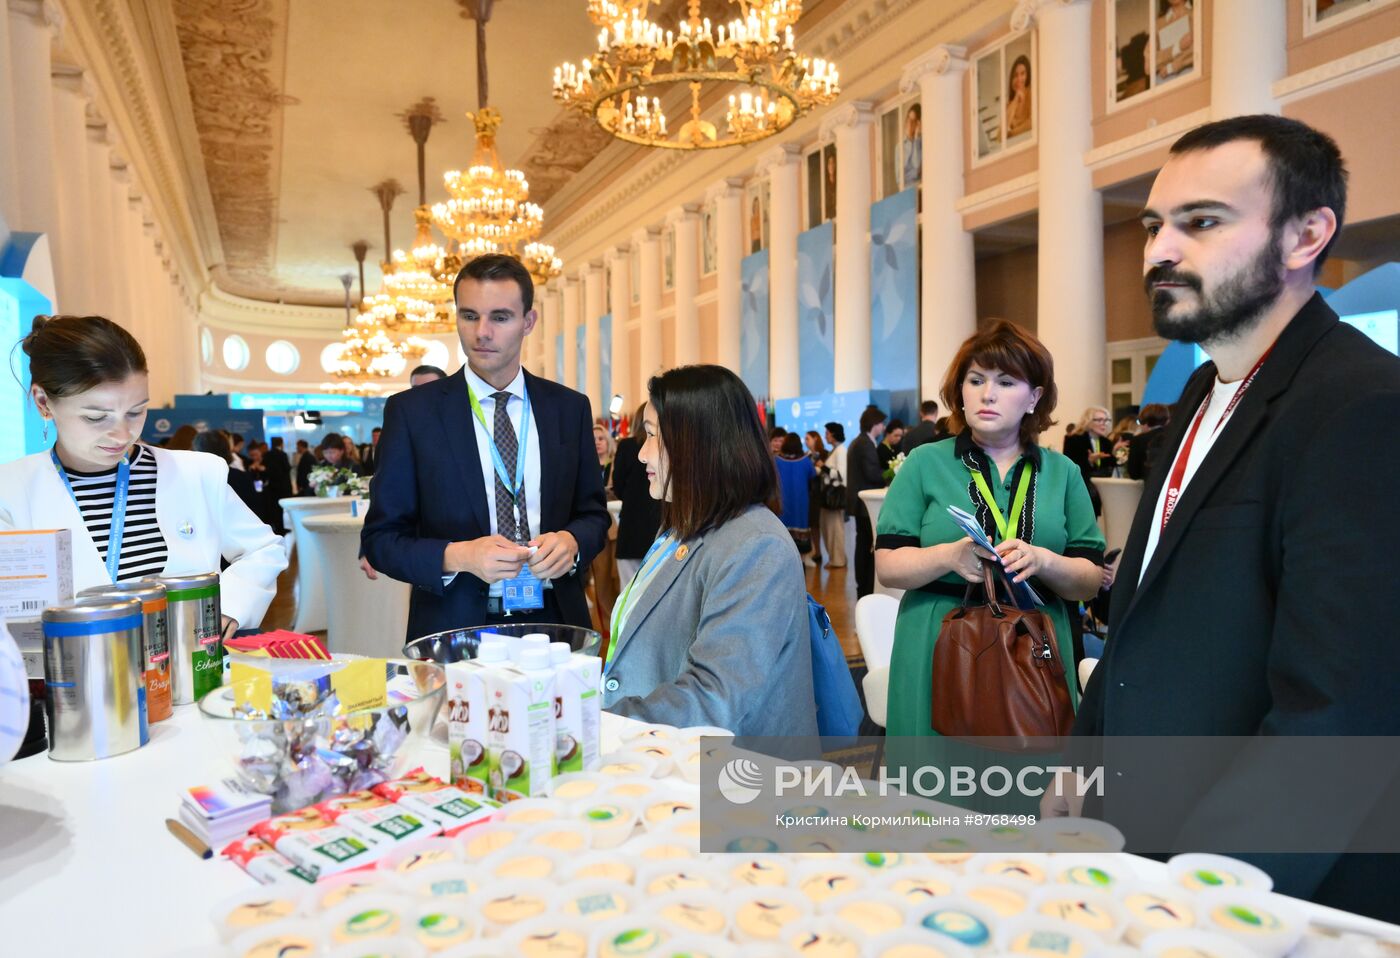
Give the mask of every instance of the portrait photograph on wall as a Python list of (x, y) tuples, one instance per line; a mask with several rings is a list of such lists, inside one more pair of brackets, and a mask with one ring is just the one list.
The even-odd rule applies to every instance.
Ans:
[(763, 177), (756, 177), (748, 182), (745, 187), (744, 210), (745, 250), (748, 255), (769, 248), (769, 198), (770, 194), (768, 180)]
[(837, 175), (837, 151), (834, 143), (829, 143), (822, 149), (823, 171), (823, 217), (822, 222), (833, 220), (836, 212)]
[(1200, 28), (1198, 6), (1189, 0), (1113, 0), (1109, 7), (1110, 33), (1114, 43), (1112, 99), (1110, 106), (1126, 101), (1193, 73), (1195, 65), (1195, 40)]
[(976, 61), (974, 73), (976, 104), (976, 154), (978, 158), (984, 158), (995, 154), (1002, 149), (1002, 104), (1001, 49), (997, 48)]
[(900, 173), (901, 128), (900, 121), (901, 107), (897, 103), (882, 112), (879, 119), (880, 169), (880, 198), (885, 198), (899, 191)]
[(1005, 45), (1003, 56), (1003, 73), (1006, 89), (1006, 127), (1005, 142), (1008, 148), (1029, 139), (1033, 132), (1034, 116), (1033, 89), (1033, 57), (1031, 36), (1028, 32)]
[(1372, 8), (1381, 6), (1386, 0), (1305, 0), (1306, 17), (1308, 26), (1324, 25), (1329, 26), (1336, 22), (1341, 22), (1363, 13)]
[(704, 207), (702, 214), (702, 275), (708, 275), (714, 273), (716, 269), (716, 233), (715, 210), (713, 203)]
[(675, 283), (675, 271), (676, 253), (674, 228), (668, 224), (666, 228), (663, 246), (663, 289), (668, 290), (674, 289)]
[(976, 159), (983, 159), (1000, 152), (1033, 143), (1035, 138), (1035, 53), (1032, 32), (1026, 32), (1010, 38), (976, 57), (974, 73)]
[(822, 163), (821, 150), (819, 147), (806, 155), (806, 207), (807, 213), (805, 226), (808, 230), (823, 223), (822, 212)]
[(922, 130), (921, 103), (916, 98), (905, 103), (902, 108), (900, 128), (902, 133), (900, 148), (900, 189), (904, 190), (916, 185), (920, 182), (922, 170)]

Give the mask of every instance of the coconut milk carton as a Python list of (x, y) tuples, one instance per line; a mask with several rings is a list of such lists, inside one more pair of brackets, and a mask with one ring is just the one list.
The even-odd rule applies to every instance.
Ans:
[(523, 650), (516, 666), (495, 668), (488, 674), (487, 747), (489, 767), (488, 792), (493, 799), (504, 802), (546, 794), (555, 773), (555, 677), (548, 648), (535, 647)]
[(598, 657), (572, 653), (568, 643), (557, 642), (550, 645), (551, 661), (555, 671), (556, 764), (558, 774), (596, 769), (599, 764), (601, 705), (600, 684), (602, 663)]
[(477, 659), (446, 665), (449, 716), (448, 727), (451, 783), (466, 792), (485, 795), (488, 791), (489, 765), (487, 752), (489, 696), (487, 681), (490, 673), (507, 662), (507, 655), (504, 645), (487, 640), (480, 645)]

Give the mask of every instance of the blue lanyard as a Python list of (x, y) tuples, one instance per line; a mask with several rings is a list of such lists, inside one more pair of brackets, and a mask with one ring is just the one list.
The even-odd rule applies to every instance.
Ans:
[(521, 433), (519, 437), (517, 461), (513, 479), (506, 469), (494, 437), (493, 429), (487, 424), (483, 410), (469, 382), (467, 386), (470, 404), (474, 414), (486, 433), (496, 474), (513, 499), (518, 501), (525, 484), (524, 476), (530, 418), (530, 402), (528, 390), (524, 390)]
[[(130, 477), (130, 464), (125, 454), (117, 467), (117, 472), (109, 531), (106, 560), (106, 566), (110, 581), (116, 583), (120, 564)], [(56, 469), (80, 514), (82, 509), (78, 504), (72, 485), (58, 456), (55, 448), (51, 448), (51, 458)]]
[(621, 629), (625, 624), (633, 603), (633, 588), (640, 582), (646, 583), (655, 572), (680, 546), (680, 539), (673, 539), (667, 544), (670, 532), (663, 532), (654, 542), (645, 555), (634, 578), (630, 581), (614, 608), (610, 628), (611, 634), (608, 654), (604, 669), (605, 674), (612, 666)]

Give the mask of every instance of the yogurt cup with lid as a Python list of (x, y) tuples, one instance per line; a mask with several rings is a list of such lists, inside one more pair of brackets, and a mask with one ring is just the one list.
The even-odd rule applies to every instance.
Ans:
[(437, 899), (415, 903), (409, 915), (408, 935), (428, 953), (434, 955), (451, 948), (474, 940), (479, 937), (478, 923), (465, 900), (451, 897), (442, 897)]
[(1019, 958), (1091, 958), (1103, 941), (1097, 937), (1071, 924), (1043, 916), (1034, 915), (1013, 920), (1002, 927), (997, 935), (1003, 954)]
[(1071, 817), (1041, 819), (1030, 829), (1041, 851), (1055, 853), (1103, 854), (1121, 852), (1125, 846), (1125, 838), (1120, 830), (1108, 823), (1094, 819)]
[(647, 900), (646, 910), (650, 914), (654, 914), (680, 933), (721, 936), (727, 933), (730, 923), (729, 901), (725, 893), (705, 889), (688, 888)]
[(976, 874), (964, 876), (957, 886), (959, 894), (989, 909), (1001, 919), (1009, 919), (1025, 914), (1030, 908), (1031, 897), (1038, 886), (1016, 879)]
[(540, 824), (529, 829), (515, 843), (516, 848), (540, 848), (568, 856), (580, 855), (592, 851), (593, 831), (585, 824), (571, 820), (555, 820)]
[(645, 863), (638, 869), (635, 884), (641, 895), (648, 897), (688, 890), (724, 891), (730, 886), (721, 864), (697, 859), (667, 859)]
[(798, 920), (783, 928), (782, 938), (793, 952), (806, 958), (863, 958), (864, 950), (861, 943), (866, 939), (860, 930), (832, 916), (812, 916)]
[(1021, 853), (1019, 854), (977, 854), (966, 863), (965, 872), (969, 875), (977, 875), (1002, 878), (1036, 884), (1043, 884), (1048, 880), (1051, 868), (1048, 856), (1036, 853)]
[(398, 892), (419, 903), (438, 900), (470, 900), (479, 892), (481, 885), (478, 873), (461, 862), (419, 869), (395, 876), (393, 880)]
[(500, 940), (505, 949), (502, 953), (514, 958), (588, 958), (592, 929), (586, 922), (560, 915), (549, 915), (526, 923), (506, 933)]
[(467, 829), (455, 838), (461, 860), (470, 866), (513, 845), (530, 829), (523, 825), (510, 825), (492, 821)]
[(407, 874), (419, 869), (443, 865), (460, 863), (460, 839), (430, 838), (395, 849), (379, 860), (377, 867), (380, 871), (392, 874)]
[(731, 891), (728, 898), (732, 936), (741, 941), (761, 943), (777, 943), (783, 941), (782, 933), (787, 926), (814, 913), (812, 902), (805, 894), (793, 888), (779, 887), (763, 887)]
[(1143, 943), (1140, 953), (1148, 958), (1259, 958), (1257, 953), (1227, 937), (1198, 929), (1159, 932), (1148, 936)]
[(404, 937), (395, 937), (387, 939), (381, 939), (371, 942), (350, 943), (330, 948), (325, 954), (327, 958), (426, 958), (430, 953), (412, 939)]
[(837, 858), (823, 861), (809, 862), (796, 866), (792, 885), (807, 896), (815, 908), (831, 898), (851, 893), (866, 886), (866, 878), (845, 861)]
[(678, 740), (682, 730), (672, 725), (661, 723), (645, 723), (640, 727), (630, 728), (626, 730), (618, 737), (624, 748), (632, 748), (634, 743), (673, 742)]
[(531, 797), (507, 803), (495, 815), (496, 820), (504, 823), (532, 827), (548, 821), (567, 818), (569, 810), (569, 802), (559, 797)]
[(632, 958), (636, 956), (670, 956), (666, 946), (668, 941), (675, 937), (675, 931), (668, 925), (654, 918), (641, 915), (603, 922), (594, 928), (592, 936), (593, 954), (600, 958)]
[(1000, 920), (994, 911), (972, 900), (958, 896), (949, 896), (945, 898), (936, 899), (926, 907), (915, 910), (913, 917), (914, 926), (932, 934), (934, 938), (953, 942), (976, 952), (990, 951)]
[(530, 845), (522, 839), (472, 865), (472, 871), (477, 874), (488, 888), (495, 882), (524, 880), (541, 881), (553, 881), (561, 877), (566, 855), (543, 847)]
[(310, 920), (302, 919), (270, 923), (258, 926), (236, 937), (228, 950), (229, 958), (319, 958), (321, 951), (321, 930), (317, 923)]
[(361, 894), (399, 894), (402, 889), (396, 877), (389, 873), (376, 870), (359, 870), (328, 877), (318, 882), (312, 887), (303, 900), (302, 910), (309, 918), (328, 911)]
[(312, 894), (310, 887), (303, 883), (295, 884), (281, 882), (261, 886), (224, 899), (210, 911), (221, 941), (228, 942), (253, 929), (297, 918), (304, 910), (306, 901)]
[(1168, 872), (1172, 881), (1192, 892), (1202, 892), (1217, 888), (1240, 887), (1269, 892), (1273, 886), (1272, 879), (1262, 870), (1245, 862), (1225, 856), (1205, 853), (1189, 853), (1174, 856), (1167, 862)]
[(586, 853), (575, 859), (571, 858), (566, 862), (564, 874), (569, 881), (581, 881), (593, 879), (603, 879), (630, 885), (636, 880), (638, 873), (637, 867), (628, 857), (620, 856), (617, 852), (609, 850)]
[(555, 886), (543, 881), (516, 881), (487, 886), (475, 901), (476, 913), (484, 922), (483, 934), (487, 937), (497, 937), (516, 926), (552, 912), (556, 907)]
[(633, 750), (622, 750), (609, 753), (601, 757), (596, 773), (602, 776), (613, 779), (628, 778), (655, 778), (657, 763), (652, 757)]
[(867, 887), (828, 899), (819, 906), (818, 911), (822, 914), (837, 918), (860, 932), (864, 941), (872, 939), (907, 926), (912, 913), (911, 904), (906, 898), (894, 892), (874, 887)]
[(922, 905), (934, 899), (954, 894), (961, 876), (940, 866), (915, 861), (875, 877), (874, 886), (897, 895), (911, 905)]
[(1307, 920), (1301, 911), (1281, 896), (1253, 889), (1234, 887), (1209, 891), (1197, 896), (1197, 921), (1200, 929), (1228, 938), (1267, 958), (1283, 958), (1298, 944), (1306, 930)]
[(730, 883), (736, 889), (747, 887), (786, 887), (794, 866), (791, 860), (784, 856), (768, 855), (726, 856), (721, 859)]
[(590, 835), (590, 847), (594, 849), (606, 849), (615, 848), (631, 837), (640, 819), (637, 801), (605, 795), (573, 804), (569, 820), (586, 827)]
[(1196, 926), (1197, 906), (1193, 895), (1181, 886), (1167, 883), (1150, 883), (1136, 882), (1114, 889), (1128, 919), (1123, 938), (1131, 945), (1140, 945), (1148, 936), (1159, 932), (1190, 929)]
[(572, 882), (561, 889), (556, 897), (556, 908), (570, 918), (578, 918), (590, 924), (622, 918), (635, 912), (640, 898), (636, 891), (629, 886), (613, 881), (597, 879), (589, 881)]
[(1061, 921), (1092, 934), (1104, 944), (1113, 944), (1119, 940), (1127, 923), (1127, 915), (1122, 905), (1108, 894), (1091, 888), (1064, 884), (1041, 887), (1032, 896), (1030, 911), (1032, 915)]
[(679, 860), (699, 860), (698, 843), (689, 837), (679, 834), (674, 829), (666, 829), (637, 838), (628, 844), (627, 852), (639, 867), (656, 861)]
[(601, 793), (603, 786), (613, 780), (599, 775), (595, 770), (568, 773), (554, 777), (549, 788), (549, 797), (570, 803), (587, 799)]
[(962, 945), (943, 937), (931, 935), (922, 929), (907, 928), (882, 935), (871, 942), (868, 951), (870, 958), (973, 958), (975, 953)]
[(1133, 870), (1127, 855), (1119, 853), (1101, 855), (1056, 854), (1049, 856), (1051, 879), (1054, 883), (1075, 885), (1109, 892), (1137, 880), (1137, 873)]
[(414, 905), (405, 898), (381, 895), (361, 895), (351, 899), (324, 914), (320, 920), (324, 938), (331, 946), (409, 934)]

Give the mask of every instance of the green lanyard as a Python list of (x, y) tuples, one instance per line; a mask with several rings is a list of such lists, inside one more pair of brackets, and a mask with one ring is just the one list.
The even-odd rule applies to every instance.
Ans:
[(498, 477), (513, 501), (518, 502), (525, 483), (525, 466), (530, 420), (530, 400), (527, 389), (523, 398), (521, 430), (518, 440), (517, 460), (514, 474), (508, 473), (495, 440), (493, 429), (488, 425), (482, 408), (469, 382), (467, 388), (471, 409), (485, 432), (495, 471)]
[(1023, 462), (1020, 479), (1013, 500), (1009, 520), (1004, 519), (995, 501), (994, 497), (981, 472), (975, 469), (969, 469), (978, 488), (992, 515), (994, 522), (1002, 540), (1006, 540), (1017, 528), (1029, 486), (1031, 469), (1029, 462)]

